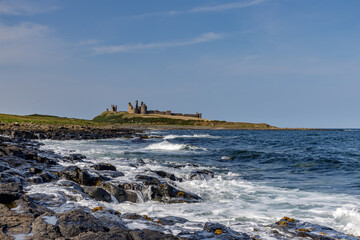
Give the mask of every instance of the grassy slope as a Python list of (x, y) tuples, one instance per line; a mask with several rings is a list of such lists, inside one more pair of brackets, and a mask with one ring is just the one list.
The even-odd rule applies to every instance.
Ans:
[(140, 125), (151, 126), (182, 126), (186, 127), (209, 128), (215, 128), (238, 129), (276, 129), (276, 127), (273, 127), (267, 124), (259, 123), (260, 124), (252, 123), (244, 123), (234, 122), (216, 121), (193, 118), (183, 118), (174, 116), (172, 117), (167, 116), (151, 115), (142, 115), (130, 114), (126, 112), (112, 113), (114, 112), (104, 112), (92, 120), (95, 122), (101, 123), (120, 124)]
[(32, 123), (45, 124), (66, 125), (99, 125), (99, 123), (91, 121), (92, 120), (86, 120), (70, 118), (53, 116), (45, 115), (39, 115), (37, 114), (25, 116), (13, 115), (4, 114), (0, 114), (0, 121), (6, 123), (12, 123), (16, 122), (21, 123)]
[(196, 128), (208, 128), (231, 129), (278, 129), (267, 124), (243, 123), (219, 121), (215, 121), (203, 119), (191, 118), (187, 118), (172, 116), (146, 115), (146, 116), (131, 114), (124, 112), (115, 113), (109, 112), (105, 112), (91, 120), (87, 120), (79, 119), (36, 114), (25, 116), (2, 114), (0, 114), (0, 121), (4, 123), (15, 123), (13, 122), (23, 123), (46, 124), (59, 125), (100, 126), (118, 124), (129, 127), (133, 126), (140, 127), (165, 127), (169, 128), (173, 127)]

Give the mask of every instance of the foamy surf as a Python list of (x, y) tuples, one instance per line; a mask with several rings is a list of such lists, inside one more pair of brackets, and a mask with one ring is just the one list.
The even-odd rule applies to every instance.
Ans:
[(189, 150), (187, 151), (194, 150), (206, 150), (206, 149), (198, 147), (188, 144), (183, 144), (171, 143), (167, 141), (162, 141), (164, 142), (155, 143), (151, 144), (144, 148), (147, 150), (153, 150), (170, 151), (174, 151)]
[(173, 135), (172, 134), (164, 136), (164, 139), (169, 139), (186, 138), (214, 138), (212, 139), (222, 138), (219, 136), (215, 136), (208, 134), (202, 134), (186, 135)]

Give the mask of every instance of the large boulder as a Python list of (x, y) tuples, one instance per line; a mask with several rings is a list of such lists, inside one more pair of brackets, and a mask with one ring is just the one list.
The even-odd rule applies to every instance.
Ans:
[(1, 203), (5, 204), (10, 203), (18, 199), (22, 196), (23, 192), (23, 189), (21, 184), (19, 183), (12, 182), (10, 183), (0, 183), (0, 203)]
[(91, 232), (104, 232), (105, 230), (104, 226), (102, 226), (101, 221), (89, 213), (84, 211), (85, 210), (77, 209), (72, 211), (63, 213), (58, 215), (58, 224), (60, 232), (65, 238), (69, 238), (77, 236), (82, 233)]
[(111, 202), (111, 196), (107, 191), (102, 188), (98, 187), (95, 187), (83, 186), (83, 191), (87, 194), (92, 198), (93, 198), (98, 201), (100, 201)]
[(97, 184), (101, 181), (100, 177), (94, 175), (89, 173), (88, 171), (81, 169), (75, 166), (70, 166), (60, 173), (61, 178), (73, 181), (82, 185), (93, 186)]
[(119, 203), (126, 201), (127, 201), (127, 195), (125, 190), (118, 187), (110, 183), (103, 183), (99, 185), (115, 197)]
[(110, 164), (106, 163), (99, 163), (101, 164), (96, 164), (92, 166), (95, 170), (105, 170), (116, 171), (116, 167)]

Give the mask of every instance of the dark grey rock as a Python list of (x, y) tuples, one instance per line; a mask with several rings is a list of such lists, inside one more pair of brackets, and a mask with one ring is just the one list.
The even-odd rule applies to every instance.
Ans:
[(0, 183), (0, 203), (1, 203), (5, 204), (10, 203), (18, 199), (22, 196), (23, 192), (23, 189), (21, 184), (19, 183)]
[(63, 213), (58, 215), (58, 224), (60, 233), (66, 238), (76, 237), (82, 233), (91, 232), (104, 232), (105, 230), (101, 223), (97, 218), (81, 209), (77, 209), (72, 211)]
[(98, 187), (94, 187), (84, 186), (82, 188), (84, 192), (90, 196), (90, 197), (95, 199), (96, 200), (100, 201), (111, 202), (111, 196), (107, 191), (102, 188)]
[(143, 175), (137, 175), (135, 176), (136, 180), (140, 180), (141, 181), (146, 185), (159, 185), (160, 183), (160, 182), (157, 178), (149, 176)]
[(115, 197), (119, 203), (126, 201), (127, 201), (127, 195), (124, 189), (122, 189), (110, 183), (103, 183), (99, 185)]
[(214, 178), (214, 173), (210, 171), (206, 170), (198, 170), (200, 171), (195, 171), (190, 173), (189, 179), (192, 180), (207, 180), (213, 178)]
[(75, 166), (70, 166), (60, 173), (61, 178), (69, 180), (71, 180), (82, 185), (92, 186), (97, 184), (101, 181), (100, 177), (91, 175), (88, 171), (84, 170), (81, 169)]
[(178, 223), (182, 224), (186, 222), (188, 222), (188, 220), (184, 218), (173, 216), (166, 216), (168, 217), (159, 218), (159, 221), (160, 219), (162, 225), (173, 225)]
[(96, 170), (105, 170), (116, 171), (116, 167), (110, 164), (106, 163), (101, 163), (99, 164), (93, 165), (92, 167)]
[(181, 178), (177, 178), (174, 174), (168, 173), (164, 171), (152, 171), (161, 177), (163, 178), (167, 178), (173, 181), (178, 181), (182, 182), (182, 179)]

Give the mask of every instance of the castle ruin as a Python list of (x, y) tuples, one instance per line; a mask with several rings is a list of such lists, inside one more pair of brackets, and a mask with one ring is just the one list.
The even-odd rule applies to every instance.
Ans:
[[(135, 108), (131, 103), (130, 101), (128, 104), (128, 113), (135, 114), (140, 114), (144, 115), (149, 114), (166, 115), (171, 116), (182, 116), (187, 117), (202, 118), (202, 113), (195, 112), (197, 113), (195, 114), (175, 113), (174, 112), (173, 114), (171, 110), (163, 111), (153, 110), (149, 110), (148, 111), (147, 106), (145, 103), (141, 102), (140, 107), (138, 104), (138, 100), (136, 100), (135, 103)], [(117, 112), (117, 105), (111, 105), (111, 112)]]

